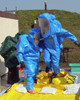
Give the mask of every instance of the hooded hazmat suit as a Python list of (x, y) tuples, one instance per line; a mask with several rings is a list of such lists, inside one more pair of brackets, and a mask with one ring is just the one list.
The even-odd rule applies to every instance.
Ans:
[(73, 34), (66, 30), (62, 28), (61, 23), (59, 21), (55, 20), (55, 16), (48, 13), (44, 13), (42, 14), (38, 17), (38, 19), (39, 25), (41, 29), (41, 35), (43, 39), (44, 43), (44, 61), (46, 64), (48, 68), (49, 66), (50, 70), (48, 71), (52, 72), (54, 69), (54, 74), (56, 74), (60, 72), (59, 63), (61, 49), (63, 40), (65, 39), (63, 38), (69, 38), (72, 42), (76, 42), (77, 40), (77, 39)]
[(38, 74), (38, 67), (40, 56), (40, 54), (38, 50), (39, 49), (37, 45), (38, 45), (39, 40), (40, 36), (39, 33), (40, 29), (36, 28), (32, 28), (34, 29), (31, 29), (28, 35), (21, 35), (18, 42), (16, 46), (17, 50), (17, 58), (19, 62), (20, 64), (20, 62), (24, 62), (25, 66), (24, 71), (25, 75), (27, 75), (27, 90), (32, 90), (33, 88), (33, 79), (36, 78), (35, 75)]

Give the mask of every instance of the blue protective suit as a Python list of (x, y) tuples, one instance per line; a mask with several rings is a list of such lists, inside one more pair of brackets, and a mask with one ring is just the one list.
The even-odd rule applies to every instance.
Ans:
[(41, 33), (41, 34), (44, 39), (44, 61), (47, 65), (48, 68), (49, 66), (51, 73), (54, 69), (54, 73), (56, 74), (60, 72), (59, 64), (60, 54), (62, 46), (62, 41), (63, 43), (64, 38), (68, 38), (72, 40), (72, 42), (78, 41), (77, 40), (77, 39), (73, 34), (66, 30), (62, 28), (61, 23), (55, 19), (55, 16), (47, 13), (45, 13), (41, 14), (38, 18), (39, 20), (39, 18), (43, 18), (47, 20), (48, 20), (49, 24), (49, 28), (47, 32), (44, 34)]
[(40, 54), (38, 50), (39, 49), (38, 46), (36, 46), (33, 40), (33, 36), (39, 31), (41, 30), (37, 28), (32, 28), (34, 29), (31, 29), (28, 35), (21, 35), (18, 42), (16, 46), (17, 50), (17, 56), (19, 63), (23, 61), (26, 67), (25, 69), (24, 67), (24, 72), (26, 76), (27, 74), (27, 90), (32, 90), (33, 88), (33, 79), (36, 78), (35, 75), (38, 74), (38, 67), (40, 56)]

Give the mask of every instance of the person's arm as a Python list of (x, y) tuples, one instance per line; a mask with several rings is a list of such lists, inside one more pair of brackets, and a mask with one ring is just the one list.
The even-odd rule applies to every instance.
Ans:
[(16, 51), (18, 61), (20, 62), (18, 63), (24, 62), (23, 56), (24, 52), (24, 46), (23, 45), (21, 35), (18, 42), (16, 45), (17, 53)]
[(80, 43), (75, 36), (76, 35), (74, 35), (70, 32), (62, 28), (61, 30), (62, 31), (56, 34), (59, 35), (64, 38), (68, 38), (77, 45), (80, 46)]
[(77, 38), (70, 32), (62, 28), (60, 34), (61, 35), (65, 38), (69, 38), (72, 42), (76, 42), (77, 40)]

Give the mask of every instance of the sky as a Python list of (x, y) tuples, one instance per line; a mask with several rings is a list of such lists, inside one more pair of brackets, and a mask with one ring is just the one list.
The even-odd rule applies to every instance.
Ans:
[[(45, 0), (0, 0), (0, 11), (5, 11), (6, 9), (5, 10), (6, 6), (8, 10), (15, 10), (17, 6), (17, 10), (38, 10), (36, 9), (40, 10), (44, 9), (44, 4)], [(62, 10), (66, 10), (67, 11), (80, 13), (80, 0), (46, 0), (47, 2), (47, 9), (52, 10), (53, 9)]]

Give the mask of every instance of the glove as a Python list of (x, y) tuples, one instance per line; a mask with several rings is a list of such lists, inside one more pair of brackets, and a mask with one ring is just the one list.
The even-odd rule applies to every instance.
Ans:
[(25, 68), (25, 66), (24, 62), (20, 62), (20, 68)]
[(77, 41), (73, 43), (76, 43), (74, 44), (80, 47), (80, 42), (78, 41)]

